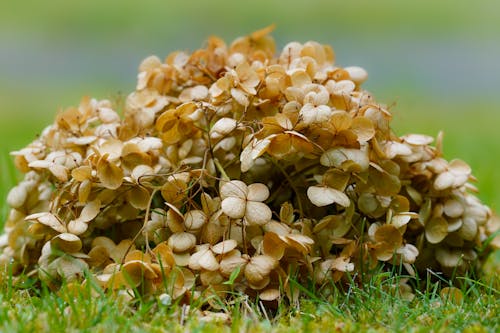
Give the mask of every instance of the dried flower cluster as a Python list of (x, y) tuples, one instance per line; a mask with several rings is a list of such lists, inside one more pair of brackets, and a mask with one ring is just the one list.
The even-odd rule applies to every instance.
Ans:
[(288, 44), (276, 58), (275, 45), (268, 28), (235, 40), (228, 46), (220, 39), (212, 36), (205, 47), (190, 54), (181, 51), (170, 54), (164, 62), (153, 56), (141, 62), (136, 90), (127, 97), (122, 119), (109, 101), (84, 98), (78, 107), (67, 109), (29, 146), (14, 153), (16, 167), (26, 175), (10, 192), (7, 199), (11, 209), (0, 244), (0, 265), (10, 264), (15, 273), (36, 274), (54, 289), (63, 281), (81, 281), (88, 270), (103, 289), (134, 289), (147, 294), (166, 294), (173, 299), (189, 299), (216, 292), (222, 299), (236, 290), (269, 302), (282, 297), (297, 297), (289, 278), (321, 286), (330, 281), (339, 282), (380, 265), (403, 265), (410, 275), (427, 268), (460, 275), (477, 263), (479, 247), (498, 245), (498, 239), (487, 239), (499, 226), (490, 209), (475, 198), (470, 166), (459, 160), (447, 161), (442, 157), (440, 137), (434, 147), (432, 137), (416, 134), (397, 137), (390, 129), (391, 113), (360, 86), (368, 77), (362, 67), (336, 67), (332, 48), (313, 42)]

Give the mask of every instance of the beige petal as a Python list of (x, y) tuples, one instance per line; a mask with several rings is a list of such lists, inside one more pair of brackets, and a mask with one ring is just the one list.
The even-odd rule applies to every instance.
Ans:
[(241, 169), (242, 172), (246, 172), (251, 169), (254, 164), (256, 159), (265, 153), (271, 142), (271, 137), (260, 140), (253, 139), (247, 144), (243, 150), (240, 155)]
[(454, 159), (456, 160), (452, 160), (449, 164), (449, 171), (456, 175), (464, 175), (469, 176), (471, 173), (471, 169), (469, 165), (463, 161), (462, 160)]
[(225, 182), (223, 183), (220, 189), (220, 195), (222, 199), (228, 198), (229, 197), (233, 197), (242, 199), (246, 199), (248, 193), (248, 189), (247, 185), (243, 182), (239, 180), (231, 180), (233, 181)]
[(467, 241), (471, 241), (474, 240), (478, 232), (478, 227), (475, 220), (471, 218), (467, 217), (463, 219), (463, 223), (461, 227), (458, 231), (460, 237)]
[(222, 211), (228, 216), (235, 219), (241, 218), (245, 215), (246, 205), (246, 201), (242, 199), (234, 197), (229, 197), (225, 199), (224, 199), (221, 204)]
[(462, 219), (450, 219), (452, 220), (448, 220), (448, 233), (450, 233), (454, 232), (458, 230), (462, 227), (463, 223)]
[(236, 240), (230, 239), (220, 242), (212, 247), (212, 251), (216, 254), (226, 254), (230, 252), (236, 248), (237, 244)]
[(150, 175), (154, 175), (155, 173), (152, 167), (151, 167), (147, 165), (137, 165), (133, 170), (131, 174), (132, 179), (136, 182), (139, 183), (142, 179), (143, 178), (147, 178), (144, 176)]
[(58, 218), (53, 214), (47, 212), (43, 212), (41, 213), (31, 214), (24, 219), (28, 221), (33, 220), (34, 220), (53, 229), (58, 232), (63, 233), (67, 232), (66, 228)]
[(406, 212), (408, 213), (403, 213), (397, 214), (392, 217), (391, 224), (392, 224), (398, 228), (399, 228), (409, 223), (410, 220), (414, 218), (418, 218), (418, 214), (414, 213)]
[(213, 252), (210, 250), (204, 251), (204, 252), (199, 259), (199, 264), (203, 269), (211, 271), (215, 271), (219, 269), (219, 264), (216, 259)]
[(118, 189), (122, 185), (123, 179), (123, 173), (122, 169), (115, 165), (116, 164), (108, 162), (103, 156), (98, 163), (97, 168), (97, 176), (101, 182), (103, 186), (109, 189), (113, 190)]
[(192, 231), (198, 230), (202, 228), (205, 223), (207, 222), (207, 218), (204, 212), (200, 210), (191, 210), (186, 213), (184, 217), (184, 224), (187, 230)]
[(354, 270), (354, 264), (349, 262), (349, 258), (341, 257), (337, 257), (331, 261), (331, 268), (332, 268), (338, 271), (345, 272), (350, 272)]
[(209, 244), (203, 244), (196, 247), (197, 248), (196, 252), (191, 255), (189, 261), (188, 265), (190, 269), (196, 270), (200, 270), (201, 269), (200, 260), (203, 255), (208, 251), (210, 251), (210, 247)]
[(306, 254), (310, 252), (312, 247), (314, 244), (314, 240), (307, 236), (300, 234), (291, 234), (286, 236), (286, 239), (289, 245), (293, 248), (302, 253)]
[(210, 137), (213, 139), (218, 139), (224, 137), (236, 129), (237, 125), (237, 121), (234, 119), (225, 117), (220, 119), (214, 124), (210, 130)]
[(354, 149), (346, 148), (340, 147), (342, 148), (334, 148), (329, 150), (322, 154), (320, 161), (321, 164), (328, 167), (336, 167), (342, 169), (345, 162), (353, 161), (358, 167), (356, 171), (360, 172), (368, 169), (370, 163), (367, 152), (359, 149)]
[(440, 243), (448, 234), (448, 223), (444, 218), (440, 217), (435, 217), (425, 223), (425, 234), (426, 238), (430, 243), (435, 244)]
[(266, 255), (257, 255), (259, 256), (252, 257), (250, 261), (246, 266), (244, 272), (245, 276), (250, 283), (258, 283), (262, 281), (267, 278), (271, 271), (276, 265), (277, 261), (271, 257)]
[(62, 182), (66, 182), (68, 180), (68, 176), (69, 170), (65, 166), (57, 164), (51, 164), (49, 168), (49, 170), (58, 180)]
[(87, 223), (94, 219), (100, 212), (101, 203), (99, 199), (97, 199), (87, 203), (82, 210), (78, 219), (79, 221)]
[(266, 185), (259, 183), (253, 183), (248, 186), (248, 189), (247, 200), (256, 201), (260, 201), (260, 202), (264, 201), (269, 197), (270, 193), (268, 188)]
[(140, 210), (144, 210), (148, 208), (149, 201), (151, 196), (150, 192), (144, 187), (142, 186), (134, 186), (131, 190), (127, 192), (127, 197), (130, 204), (135, 208)]
[(280, 293), (278, 289), (272, 288), (268, 289), (267, 289), (259, 293), (259, 299), (265, 301), (272, 301), (276, 300), (280, 297)]
[(69, 222), (67, 228), (69, 233), (76, 235), (80, 235), (86, 232), (88, 228), (88, 224), (77, 219), (78, 220), (73, 220)]
[(7, 202), (11, 208), (18, 208), (22, 207), (26, 200), (28, 196), (28, 192), (25, 186), (18, 185), (18, 186), (13, 187), (9, 192), (7, 198)]
[(437, 176), (434, 182), (434, 188), (439, 191), (447, 189), (453, 186), (455, 181), (455, 177), (451, 172), (447, 171), (442, 173)]
[(272, 216), (272, 212), (270, 208), (265, 204), (260, 202), (248, 201), (246, 207), (245, 215), (245, 219), (249, 225), (263, 225), (271, 220)]
[(173, 256), (175, 260), (175, 265), (183, 267), (188, 266), (190, 259), (191, 256), (189, 252), (178, 253), (174, 252), (173, 255)]
[(402, 137), (403, 140), (408, 143), (413, 145), (420, 146), (428, 145), (434, 141), (434, 138), (430, 136), (419, 134), (410, 134)]
[(184, 252), (194, 247), (196, 243), (196, 237), (192, 234), (185, 232), (179, 232), (171, 235), (168, 240), (168, 244), (171, 249), (175, 252), (179, 253), (180, 252)]
[(92, 176), (92, 168), (89, 166), (81, 166), (76, 168), (71, 171), (71, 176), (76, 180), (80, 182), (91, 178)]
[(464, 207), (458, 200), (450, 199), (445, 202), (444, 207), (444, 213), (448, 216), (452, 218), (457, 218), (461, 216), (464, 212)]
[(78, 201), (81, 203), (86, 203), (90, 195), (92, 189), (93, 183), (91, 180), (87, 179), (88, 180), (84, 180), (80, 185), (78, 191)]
[(310, 186), (307, 191), (307, 195), (313, 204), (319, 207), (321, 207), (336, 203), (344, 207), (348, 207), (350, 204), (350, 200), (348, 196), (344, 193), (333, 188), (316, 186)]
[(232, 274), (231, 273), (239, 267), (240, 269), (240, 274), (242, 274), (244, 269), (243, 269), (247, 262), (247, 260), (243, 258), (242, 257), (240, 252), (236, 250), (231, 251), (228, 255), (224, 256), (220, 263), (220, 271), (223, 276), (228, 277)]
[(67, 253), (74, 253), (79, 251), (82, 247), (82, 243), (79, 237), (75, 235), (68, 233), (63, 233), (59, 235), (58, 235), (51, 240), (51, 244), (62, 251), (66, 252)]
[(395, 251), (403, 256), (403, 262), (411, 264), (414, 263), (419, 253), (418, 249), (413, 245), (411, 244), (406, 244)]
[(436, 259), (442, 266), (447, 267), (457, 267), (463, 260), (463, 255), (460, 249), (451, 249), (440, 247), (435, 251), (435, 255)]
[(122, 272), (125, 273), (125, 277), (131, 279), (132, 286), (137, 285), (144, 279), (154, 279), (158, 277), (155, 272), (150, 266), (150, 265), (140, 260), (132, 260), (125, 263), (122, 268)]
[(358, 85), (359, 85), (366, 81), (368, 77), (368, 74), (366, 70), (361, 67), (355, 66), (349, 66), (344, 68), (344, 70), (348, 73), (351, 80), (352, 81)]
[(354, 118), (351, 127), (352, 132), (357, 136), (359, 142), (361, 143), (366, 142), (373, 138), (375, 134), (375, 129), (373, 123), (370, 119), (366, 117), (361, 117), (359, 116)]

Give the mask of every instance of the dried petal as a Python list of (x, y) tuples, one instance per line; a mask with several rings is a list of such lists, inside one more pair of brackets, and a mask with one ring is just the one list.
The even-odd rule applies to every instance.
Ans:
[(319, 207), (326, 206), (331, 204), (336, 203), (344, 207), (348, 207), (350, 204), (350, 200), (348, 196), (344, 193), (333, 188), (316, 186), (310, 186), (307, 191), (307, 195), (313, 204)]

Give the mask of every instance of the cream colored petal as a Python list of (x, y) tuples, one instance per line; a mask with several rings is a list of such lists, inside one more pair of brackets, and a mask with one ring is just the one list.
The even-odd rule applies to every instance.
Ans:
[(433, 185), (436, 190), (444, 190), (449, 188), (452, 187), (455, 181), (455, 176), (450, 172), (444, 172), (440, 174), (436, 177), (436, 178)]
[(239, 180), (233, 180), (228, 182), (224, 182), (221, 187), (220, 192), (221, 198), (224, 199), (228, 197), (234, 197), (242, 199), (246, 199), (248, 191), (247, 185), (243, 182)]
[(268, 188), (266, 185), (259, 183), (253, 183), (248, 186), (248, 189), (247, 200), (254, 201), (260, 201), (260, 202), (264, 201), (269, 197), (270, 193)]
[(96, 200), (91, 201), (86, 204), (82, 210), (78, 219), (79, 221), (87, 223), (94, 219), (100, 212), (101, 203), (99, 199), (94, 199)]
[(77, 220), (73, 220), (69, 222), (67, 228), (69, 233), (76, 235), (80, 235), (87, 231), (88, 227), (88, 224), (84, 222)]
[(185, 232), (179, 232), (171, 235), (168, 240), (168, 244), (173, 251), (176, 252), (184, 252), (194, 247), (196, 243), (196, 237), (192, 234)]
[(402, 137), (402, 139), (406, 142), (412, 145), (421, 146), (428, 145), (434, 141), (434, 138), (430, 136), (419, 134), (409, 134)]
[(348, 196), (344, 193), (333, 188), (316, 186), (310, 186), (307, 191), (307, 196), (315, 206), (321, 207), (336, 203), (344, 207), (348, 207), (350, 204), (350, 200)]
[(221, 206), (222, 210), (225, 214), (231, 218), (238, 219), (236, 218), (241, 218), (245, 215), (246, 205), (247, 204), (245, 200), (239, 198), (233, 197), (228, 197), (222, 201)]
[(334, 148), (329, 150), (323, 154), (320, 159), (320, 163), (325, 166), (329, 167), (333, 167), (342, 168), (343, 163), (347, 161), (352, 161), (356, 163), (359, 167), (360, 171), (364, 171), (368, 169), (370, 161), (367, 152), (359, 149), (340, 148)]
[(63, 233), (67, 231), (66, 228), (55, 215), (47, 212), (32, 214), (31, 214), (24, 219), (28, 221), (30, 220), (34, 220), (51, 228), (58, 232)]
[(351, 81), (352, 81), (358, 85), (362, 84), (364, 82), (368, 79), (368, 74), (366, 70), (361, 67), (355, 66), (349, 66), (344, 68), (345, 71), (349, 74)]
[(237, 244), (236, 240), (230, 239), (220, 242), (212, 247), (212, 251), (216, 254), (225, 254), (230, 252), (236, 248)]
[(199, 259), (199, 263), (201, 267), (202, 268), (209, 271), (215, 271), (219, 269), (219, 264), (216, 259), (213, 252), (211, 250), (207, 250), (201, 255)]
[(186, 213), (184, 217), (184, 224), (187, 230), (200, 230), (207, 221), (207, 218), (204, 212), (200, 210), (191, 210)]
[(221, 138), (227, 135), (237, 128), (237, 122), (236, 120), (232, 118), (225, 117), (220, 119), (214, 124), (210, 130), (210, 136), (212, 139), (216, 139)]
[(251, 224), (258, 225), (263, 225), (270, 221), (272, 217), (272, 211), (265, 203), (249, 201), (246, 206), (245, 219), (249, 225), (253, 225)]
[(7, 196), (7, 202), (11, 208), (18, 208), (22, 207), (26, 200), (28, 196), (28, 192), (25, 186), (18, 185), (18, 186), (13, 187), (9, 192)]

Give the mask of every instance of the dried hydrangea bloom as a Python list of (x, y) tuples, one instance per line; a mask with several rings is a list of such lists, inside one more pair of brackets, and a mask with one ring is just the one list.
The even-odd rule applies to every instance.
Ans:
[[(189, 303), (205, 295), (212, 310), (219, 308), (211, 299), (226, 299), (240, 292), (271, 305), (284, 297), (295, 303), (301, 291), (290, 282), (290, 274), (301, 283), (314, 282), (327, 293), (329, 283), (348, 283), (373, 271), (401, 264), (410, 276), (431, 268), (455, 277), (477, 268), (491, 249), (500, 247), (500, 236), (492, 237), (500, 227), (499, 219), (477, 197), (471, 168), (461, 160), (446, 161), (442, 156), (442, 139), (414, 133), (399, 137), (391, 130), (391, 113), (361, 86), (369, 74), (359, 66), (338, 67), (332, 47), (313, 42), (290, 42), (278, 53), (268, 27), (229, 43), (212, 36), (201, 50), (171, 53), (164, 61), (153, 55), (140, 64), (136, 88), (125, 100), (123, 120), (110, 101), (83, 98), (79, 106), (63, 110), (32, 144), (13, 153), (15, 166), (25, 176), (6, 196), (10, 209), (0, 241), (0, 272), (13, 271), (15, 279), (21, 273), (36, 276), (54, 290), (64, 281), (74, 285), (84, 279), (88, 270), (103, 289), (159, 295), (165, 300)], [(398, 286), (388, 286), (390, 293), (397, 289), (406, 300), (414, 296), (404, 278)], [(454, 288), (441, 294), (460, 299)], [(206, 310), (207, 321), (214, 316)]]

